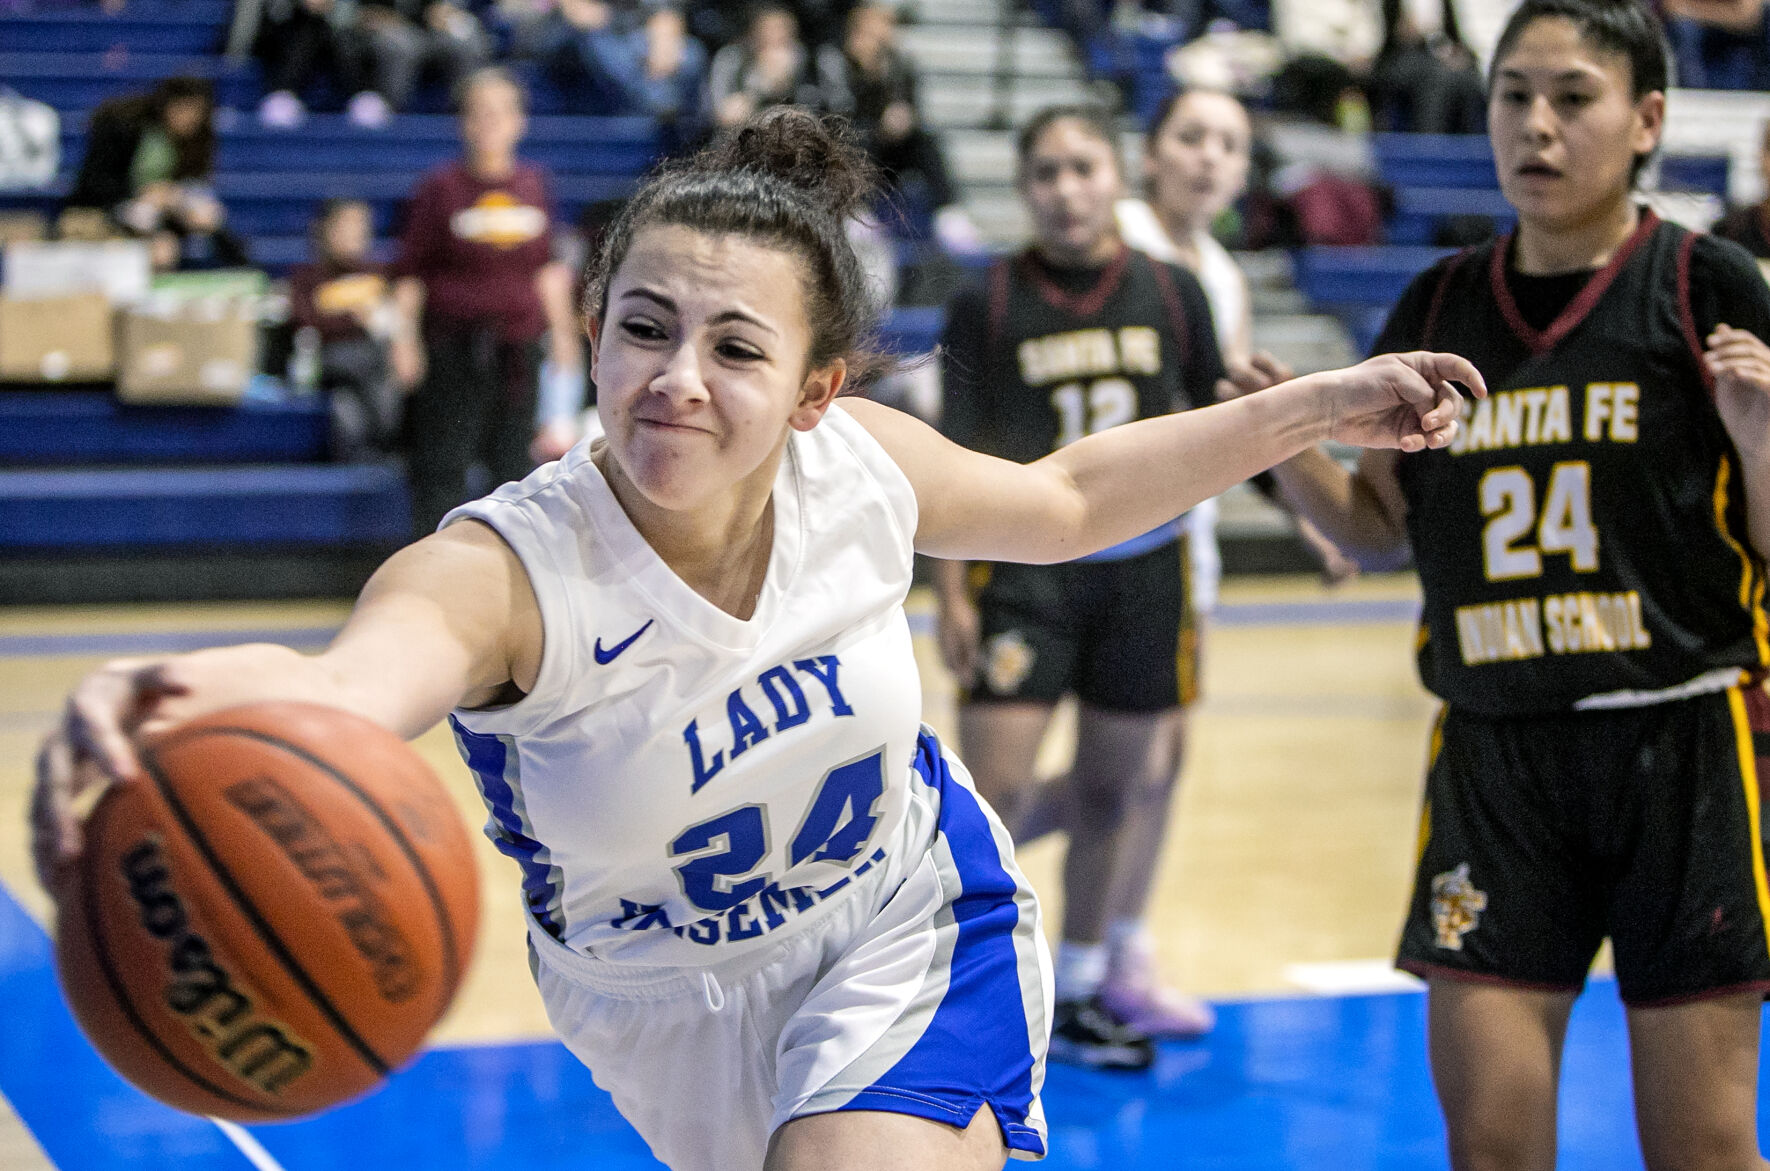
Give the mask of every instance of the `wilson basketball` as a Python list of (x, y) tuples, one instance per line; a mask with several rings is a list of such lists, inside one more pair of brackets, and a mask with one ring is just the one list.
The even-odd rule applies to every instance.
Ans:
[(265, 703), (223, 711), (177, 726), (142, 747), (147, 783), (111, 786), (87, 820), (80, 871), (62, 901), (55, 948), (61, 984), (81, 1027), (112, 1066), (145, 1092), (183, 1110), (241, 1121), (287, 1119), (329, 1107), (368, 1091), (411, 1057), (454, 997), (471, 953), (477, 922), (477, 878), (468, 834), (447, 792), (424, 762), (392, 732), (345, 711), (307, 704)]

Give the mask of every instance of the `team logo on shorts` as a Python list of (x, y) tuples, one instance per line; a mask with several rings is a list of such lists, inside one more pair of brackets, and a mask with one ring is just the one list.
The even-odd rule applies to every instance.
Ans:
[(1030, 674), (1037, 654), (1018, 631), (1010, 631), (990, 638), (986, 646), (985, 676), (990, 690), (998, 694), (1015, 694)]
[(1451, 871), (1433, 877), (1431, 911), (1439, 947), (1459, 951), (1463, 949), (1463, 936), (1477, 928), (1480, 914), (1487, 907), (1488, 895), (1473, 886), (1469, 874), (1469, 864), (1464, 862)]

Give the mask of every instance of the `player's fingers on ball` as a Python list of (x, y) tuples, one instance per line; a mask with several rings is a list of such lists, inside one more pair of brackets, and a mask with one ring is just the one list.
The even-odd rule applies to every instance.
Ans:
[(31, 818), (33, 860), (39, 880), (46, 890), (54, 891), (59, 870), (67, 858), (78, 851), (80, 842), (79, 828), (72, 807), (76, 781), (76, 769), (72, 751), (65, 737), (57, 732), (46, 739), (37, 757), (37, 782), (32, 795)]
[(64, 719), (66, 735), (76, 758), (88, 756), (113, 780), (134, 777), (139, 771), (139, 764), (124, 724), (133, 714), (137, 699), (133, 674), (113, 671), (107, 668), (88, 677), (69, 698)]

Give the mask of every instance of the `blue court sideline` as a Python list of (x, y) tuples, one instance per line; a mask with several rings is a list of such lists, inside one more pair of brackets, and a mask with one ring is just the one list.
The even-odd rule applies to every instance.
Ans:
[[(0, 1002), (8, 1007), (0, 1038), (0, 1089), (56, 1165), (66, 1171), (276, 1171), (315, 1171), (394, 1164), (434, 1171), (570, 1168), (619, 1171), (658, 1167), (580, 1065), (559, 1044), (538, 1042), (432, 1051), (367, 1100), (309, 1121), (227, 1133), (210, 1122), (177, 1113), (140, 1095), (109, 1072), (78, 1033), (54, 986), (48, 938), (5, 891), (0, 889)], [(1422, 995), (1401, 993), (1354, 997), (1311, 997), (1226, 1004), (1216, 1034), (1204, 1043), (1166, 1045), (1152, 1077), (1097, 1074), (1053, 1065), (1045, 1089), (1053, 1152), (1047, 1169), (1239, 1169), (1245, 1171), (1436, 1171), (1445, 1167), (1440, 1126), (1425, 1072)], [(1610, 983), (1602, 980), (1574, 1012), (1564, 1076), (1562, 1171), (1637, 1169), (1621, 1014)]]

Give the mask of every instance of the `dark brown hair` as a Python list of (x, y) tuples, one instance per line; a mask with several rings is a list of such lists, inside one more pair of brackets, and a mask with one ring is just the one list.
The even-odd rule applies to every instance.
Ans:
[(820, 117), (797, 107), (779, 106), (763, 111), (688, 160), (667, 166), (642, 186), (609, 228), (586, 282), (584, 301), (588, 319), (598, 324), (606, 311), (608, 288), (639, 232), (651, 226), (675, 225), (714, 235), (738, 235), (792, 253), (803, 261), (805, 313), (812, 335), (806, 369), (823, 368), (839, 358), (847, 362), (847, 387), (857, 390), (893, 364), (875, 348), (872, 335), (878, 312), (864, 271), (847, 237), (846, 221), (868, 207), (875, 191), (875, 169), (840, 120)]
[(204, 113), (194, 133), (184, 138), (169, 138), (175, 157), (173, 178), (177, 180), (207, 179), (212, 171), (217, 139), (213, 128), (214, 88), (208, 80), (195, 77), (175, 76), (161, 81), (148, 97), (152, 120), (163, 128), (168, 107), (176, 101), (197, 100), (204, 104)]
[(1019, 168), (1023, 171), (1039, 140), (1049, 127), (1060, 121), (1071, 120), (1081, 123), (1084, 128), (1109, 146), (1116, 166), (1122, 178), (1125, 170), (1120, 149), (1118, 126), (1113, 113), (1103, 106), (1091, 105), (1060, 105), (1043, 108), (1021, 129), (1017, 138), (1017, 161)]

